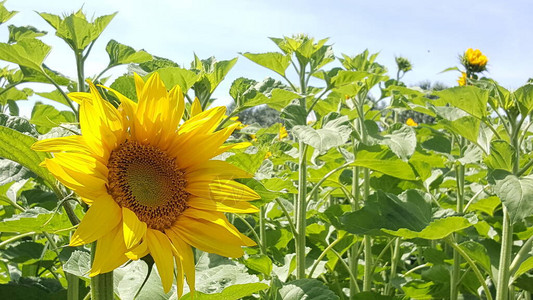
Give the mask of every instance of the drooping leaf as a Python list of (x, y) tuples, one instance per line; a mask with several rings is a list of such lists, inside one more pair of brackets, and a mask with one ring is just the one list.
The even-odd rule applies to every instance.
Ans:
[(91, 258), (89, 253), (85, 251), (75, 250), (71, 255), (67, 261), (63, 265), (63, 270), (68, 273), (73, 274), (79, 277), (88, 277), (89, 272), (91, 265)]
[(307, 113), (307, 111), (299, 105), (292, 104), (287, 106), (281, 111), (280, 117), (285, 120), (285, 127), (289, 130), (293, 128), (295, 126), (302, 125), (306, 125)]

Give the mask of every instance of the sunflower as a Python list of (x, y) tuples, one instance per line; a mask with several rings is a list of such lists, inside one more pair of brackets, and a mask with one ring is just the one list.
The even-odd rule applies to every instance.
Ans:
[(253, 213), (258, 209), (247, 201), (260, 198), (257, 193), (232, 179), (252, 177), (252, 175), (228, 163), (213, 158), (237, 145), (222, 145), (235, 129), (236, 124), (220, 130), (215, 130), (225, 115), (225, 107), (217, 107), (204, 111), (194, 106), (187, 121), (182, 122), (185, 106), (182, 90), (177, 86), (168, 91), (156, 72), (145, 83), (139, 75), (134, 75), (138, 104), (108, 87), (121, 101), (117, 109), (102, 98), (94, 85), (90, 83), (90, 93), (70, 93), (70, 97), (80, 104), (80, 125), (82, 134), (39, 141), (33, 145), (33, 150), (54, 152), (54, 157), (42, 163), (59, 181), (79, 195), (82, 200), (90, 206), (70, 241), (71, 247), (97, 242), (94, 260), (89, 276), (93, 276), (111, 271), (130, 260), (136, 260), (150, 254), (154, 259), (165, 293), (171, 289), (176, 267), (177, 275), (178, 296), (182, 295), (184, 276), (192, 292), (195, 284), (195, 266), (192, 248), (228, 257), (242, 257), (242, 246), (254, 246), (255, 242), (239, 232), (227, 219), (223, 213)]

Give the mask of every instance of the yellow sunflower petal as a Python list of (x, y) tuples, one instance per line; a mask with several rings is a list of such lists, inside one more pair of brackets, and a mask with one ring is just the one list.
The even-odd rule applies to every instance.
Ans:
[(98, 239), (96, 247), (95, 257), (91, 267), (90, 276), (94, 276), (100, 274), (109, 272), (125, 263), (129, 259), (124, 254), (126, 249), (122, 235), (122, 226), (118, 225), (109, 233)]
[(259, 209), (251, 203), (243, 201), (214, 201), (197, 197), (192, 197), (188, 200), (187, 204), (191, 207), (198, 209), (214, 211), (222, 212), (239, 213), (254, 213), (259, 211)]
[(145, 234), (147, 229), (147, 223), (140, 221), (136, 214), (126, 207), (122, 207), (123, 225), (123, 234), (125, 244), (127, 249), (129, 249), (137, 245), (141, 240)]
[(186, 176), (188, 182), (200, 181), (216, 179), (224, 179), (247, 178), (252, 178), (254, 174), (251, 174), (231, 164), (224, 161), (216, 160), (210, 160), (205, 162), (192, 166), (187, 169)]
[(146, 238), (148, 243), (148, 247), (151, 254), (154, 259), (156, 265), (160, 276), (165, 293), (169, 292), (173, 282), (173, 273), (174, 265), (172, 252), (171, 248), (172, 246), (167, 236), (160, 231), (156, 230), (149, 229), (146, 233)]
[(245, 185), (236, 182), (232, 180), (215, 180), (211, 181), (200, 181), (188, 183), (186, 188), (187, 192), (199, 197), (216, 201), (248, 201), (260, 199), (260, 196), (254, 191)]
[(140, 244), (134, 247), (124, 254), (130, 259), (133, 260), (137, 260), (147, 255), (149, 252), (147, 240), (145, 237)]
[(191, 106), (191, 110), (190, 114), (192, 118), (193, 117), (201, 113), (202, 111), (201, 103), (197, 97), (196, 96)]
[(108, 233), (117, 226), (122, 219), (120, 207), (117, 204), (110, 196), (104, 196), (94, 201), (93, 205), (88, 210), (77, 229), (72, 236), (70, 242), (69, 246), (78, 246), (90, 243), (98, 239)]
[(82, 197), (91, 199), (98, 198), (104, 195), (107, 195), (105, 188), (106, 181), (92, 175), (76, 172), (63, 167), (54, 159), (45, 159), (43, 165), (63, 184), (77, 193)]
[(191, 247), (181, 238), (179, 233), (171, 228), (164, 231), (170, 239), (175, 248), (178, 255), (180, 256), (183, 267), (191, 293), (191, 296), (194, 292), (195, 288), (195, 265), (194, 254)]
[(194, 135), (203, 133), (204, 134), (210, 133), (214, 131), (224, 116), (226, 109), (225, 107), (216, 107), (202, 112), (200, 112), (192, 117), (181, 125), (178, 131), (179, 134), (184, 134), (190, 132)]
[(73, 100), (77, 103), (81, 105), (82, 103), (86, 101), (90, 103), (92, 103), (92, 96), (90, 93), (82, 92), (73, 92), (68, 94), (68, 97)]
[(91, 175), (103, 180), (106, 181), (108, 176), (108, 168), (96, 158), (90, 155), (83, 153), (66, 153), (62, 152), (60, 153), (56, 153), (53, 160), (63, 167), (76, 172), (82, 173), (87, 175)]
[(136, 94), (138, 99), (145, 96), (143, 94), (144, 86), (144, 80), (136, 73), (134, 73), (134, 81), (136, 89)]
[[(234, 234), (234, 227), (222, 225), (205, 219), (197, 218), (193, 218), (187, 215), (183, 214), (178, 219), (172, 227), (172, 229), (179, 234), (185, 242), (203, 251), (213, 253), (224, 256), (236, 258), (241, 257), (244, 253), (241, 247), (246, 245), (241, 236)], [(201, 211), (190, 208), (186, 210), (196, 212)], [(250, 244), (247, 239), (246, 243)], [(188, 213), (194, 215), (196, 213)]]
[(71, 151), (74, 152), (90, 153), (90, 150), (87, 146), (82, 136), (78, 135), (73, 135), (71, 136), (55, 138), (37, 141), (37, 142), (33, 144), (31, 148), (36, 151), (57, 152)]

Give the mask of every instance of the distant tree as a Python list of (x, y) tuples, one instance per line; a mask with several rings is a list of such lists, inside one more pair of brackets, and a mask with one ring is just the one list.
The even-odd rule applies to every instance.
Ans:
[(280, 113), (276, 110), (269, 107), (265, 105), (260, 105), (262, 106), (253, 107), (245, 110), (238, 114), (239, 119), (243, 124), (250, 125), (256, 123), (263, 127), (269, 127), (277, 123), (283, 123), (280, 117)]

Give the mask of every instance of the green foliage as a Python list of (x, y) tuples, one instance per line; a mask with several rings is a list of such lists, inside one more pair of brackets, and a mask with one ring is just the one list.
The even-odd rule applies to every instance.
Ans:
[[(227, 214), (235, 228), (259, 244), (244, 248), (245, 254), (242, 258), (225, 258), (195, 249), (196, 299), (460, 299), (501, 299), (502, 293), (526, 297), (525, 292), (531, 292), (533, 261), (530, 254), (533, 232), (533, 195), (531, 115), (533, 108), (533, 90), (531, 82), (511, 92), (492, 80), (469, 78), (465, 86), (448, 88), (438, 84), (422, 83), (417, 87), (407, 87), (401, 78), (414, 67), (406, 58), (396, 57), (396, 76), (387, 74), (387, 68), (378, 62), (378, 53), (343, 54), (336, 59), (333, 46), (303, 34), (271, 39), (280, 50), (257, 53), (244, 52), (240, 55), (271, 72), (273, 78), (250, 78), (238, 73), (228, 92), (234, 102), (219, 129), (235, 124), (235, 115), (246, 125), (234, 131), (227, 143), (242, 143), (217, 157), (254, 175), (237, 181), (253, 189), (261, 198), (251, 202), (261, 211), (250, 214)], [(133, 71), (145, 78), (157, 72), (168, 89), (179, 85), (187, 101), (184, 120), (190, 117), (192, 101), (197, 97), (204, 111), (213, 103), (215, 92), (237, 63), (237, 58), (222, 60), (194, 57), (189, 69), (174, 62), (184, 58), (162, 58), (112, 40), (107, 42), (108, 65), (98, 74), (84, 75), (86, 58), (115, 13), (88, 20), (81, 10), (67, 15), (39, 14), (74, 52), (78, 76), (74, 80), (43, 64), (52, 47), (38, 40), (47, 33), (32, 26), (9, 25), (7, 42), (0, 44), (0, 60), (15, 64), (0, 70), (0, 150), (0, 299), (64, 299), (85, 298), (89, 290), (91, 255), (87, 247), (68, 247), (69, 238), (88, 208), (75, 193), (59, 183), (41, 163), (52, 155), (30, 149), (37, 140), (79, 133), (79, 110), (67, 94), (86, 91), (85, 79), (105, 85), (138, 102)], [(149, 255), (140, 260), (131, 261), (113, 271), (115, 299), (176, 299), (176, 287), (166, 294)], [(30, 118), (20, 117), (17, 101), (41, 97), (66, 106), (68, 111), (36, 101)], [(112, 67), (128, 64), (128, 73), (114, 79), (102, 76)], [(121, 97), (101, 88), (102, 97), (118, 108)], [(16, 12), (8, 11), (0, 2), (0, 24), (9, 20)], [(56, 89), (41, 91), (39, 85), (27, 87), (23, 83), (44, 83)], [(181, 299), (193, 299), (187, 284)], [(105, 158), (96, 164), (105, 170), (108, 163)], [(337, 68), (327, 65), (338, 59)]]

